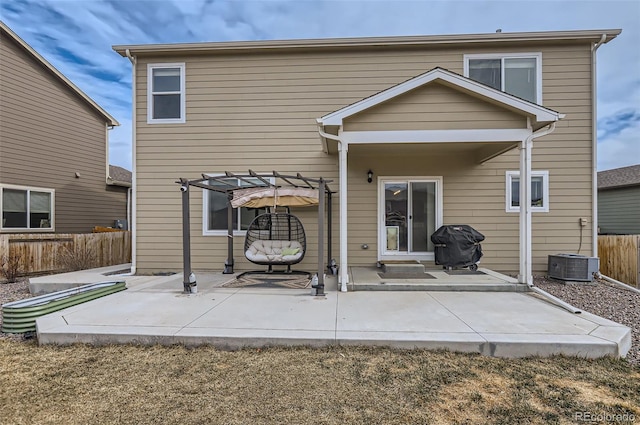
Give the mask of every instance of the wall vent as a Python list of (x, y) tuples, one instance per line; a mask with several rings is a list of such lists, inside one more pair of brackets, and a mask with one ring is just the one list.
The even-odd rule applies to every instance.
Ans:
[(593, 281), (594, 273), (598, 272), (599, 268), (599, 259), (595, 257), (591, 257), (575, 254), (557, 254), (548, 256), (548, 273), (549, 277), (562, 280), (573, 281), (585, 281), (589, 282)]

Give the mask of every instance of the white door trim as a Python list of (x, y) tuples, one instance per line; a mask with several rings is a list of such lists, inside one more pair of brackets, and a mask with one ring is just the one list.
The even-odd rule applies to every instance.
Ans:
[(385, 203), (385, 199), (384, 184), (390, 182), (432, 182), (436, 184), (436, 212), (435, 229), (438, 229), (443, 223), (443, 176), (378, 176), (377, 180), (378, 190), (377, 232), (378, 257), (378, 261), (391, 260), (412, 260), (429, 261), (434, 260), (434, 253), (403, 253), (391, 254), (385, 251)]

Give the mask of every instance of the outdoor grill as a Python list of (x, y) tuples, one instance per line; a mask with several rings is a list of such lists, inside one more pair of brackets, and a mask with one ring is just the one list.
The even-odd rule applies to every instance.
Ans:
[(435, 264), (443, 266), (447, 268), (462, 268), (467, 267), (471, 270), (477, 270), (477, 264), (482, 256), (482, 251), (480, 243), (486, 238), (480, 232), (467, 225), (448, 225), (442, 226), (431, 235), (431, 239), (435, 246)]

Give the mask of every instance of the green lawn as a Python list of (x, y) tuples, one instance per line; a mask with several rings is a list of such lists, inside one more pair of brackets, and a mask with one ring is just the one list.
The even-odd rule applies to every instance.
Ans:
[(622, 360), (608, 359), (590, 360), (561, 357), (538, 359), (499, 359), (479, 356), (429, 351), (334, 347), (324, 349), (290, 348), (249, 349), (232, 352), (221, 351), (211, 348), (112, 346), (103, 347), (75, 346), (64, 347), (38, 346), (34, 343), (0, 339), (0, 423), (9, 424), (296, 424), (481, 424), (486, 423), (517, 424), (582, 423), (575, 418), (583, 412), (611, 419), (629, 418), (640, 424), (640, 371)]

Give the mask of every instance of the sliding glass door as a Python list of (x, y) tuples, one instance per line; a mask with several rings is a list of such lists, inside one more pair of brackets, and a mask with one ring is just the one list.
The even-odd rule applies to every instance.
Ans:
[(439, 226), (441, 221), (440, 178), (410, 179), (400, 179), (390, 178), (380, 180), (380, 233), (381, 259), (392, 257), (418, 259), (430, 259), (433, 255), (433, 245), (429, 237)]

